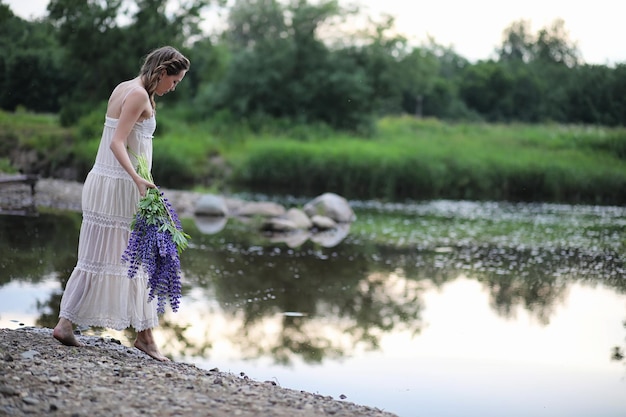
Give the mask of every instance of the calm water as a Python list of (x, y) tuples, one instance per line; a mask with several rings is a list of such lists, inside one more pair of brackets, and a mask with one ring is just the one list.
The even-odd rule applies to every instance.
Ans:
[[(186, 218), (184, 227), (193, 237), (193, 246), (183, 254), (184, 296), (179, 313), (166, 313), (157, 334), (165, 352), (177, 360), (247, 375), (255, 380), (273, 380), (283, 387), (304, 390), (381, 408), (403, 416), (626, 416), (626, 361), (618, 356), (626, 349), (626, 300), (625, 263), (626, 209), (617, 207), (506, 204), (439, 201), (413, 205), (353, 202), (358, 218), (343, 241), (330, 248), (310, 240), (295, 248), (250, 231), (250, 226), (232, 220), (216, 234), (202, 234), (211, 226)], [(0, 216), (0, 327), (15, 328), (26, 325), (53, 327), (56, 322), (61, 291), (74, 265), (80, 214), (62, 211), (31, 217)], [(86, 328), (86, 333), (110, 335), (128, 343), (133, 334)]]

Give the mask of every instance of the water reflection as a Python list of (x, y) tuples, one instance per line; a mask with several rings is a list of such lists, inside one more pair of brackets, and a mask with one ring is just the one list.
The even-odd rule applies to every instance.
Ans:
[[(185, 279), (195, 287), (210, 289), (224, 313), (233, 317), (242, 316), (241, 327), (236, 333), (241, 346), (246, 346), (246, 357), (273, 356), (278, 363), (289, 363), (291, 355), (297, 355), (309, 362), (321, 362), (322, 358), (343, 356), (350, 353), (352, 347), (364, 345), (366, 349), (376, 349), (381, 332), (408, 325), (415, 331), (419, 330), (421, 305), (416, 288), (405, 288), (399, 292), (381, 271), (370, 263), (370, 259), (348, 247), (331, 250), (308, 243), (298, 250), (273, 245), (262, 246), (257, 242), (242, 241), (235, 233), (212, 243), (206, 242), (198, 248), (192, 248), (185, 255)], [(254, 327), (258, 324), (262, 327), (265, 317), (281, 317), (280, 328), (269, 341), (267, 337), (259, 339)], [(336, 322), (333, 333), (310, 325), (320, 318)], [(285, 315), (284, 312), (300, 312), (301, 316)]]
[[(520, 306), (541, 322), (546, 325), (567, 294), (570, 283), (577, 280), (600, 282), (623, 294), (626, 287), (623, 277), (623, 261), (617, 254), (601, 257), (595, 252), (584, 252), (579, 248), (513, 248), (489, 244), (446, 247), (437, 245), (431, 250), (383, 245), (362, 245), (358, 231), (341, 245), (330, 248), (308, 241), (296, 249), (251, 232), (244, 224), (233, 224), (218, 234), (204, 235), (188, 218), (185, 227), (194, 237), (192, 246), (183, 254), (184, 294), (198, 289), (206, 300), (215, 299), (224, 315), (242, 318), (236, 343), (246, 347), (245, 356), (251, 358), (271, 356), (277, 363), (288, 364), (296, 355), (310, 363), (350, 355), (353, 348), (378, 349), (382, 333), (403, 329), (417, 335), (421, 328), (422, 292), (426, 284), (440, 286), (463, 275), (478, 281), (488, 290), (490, 307), (500, 316), (511, 319)], [(61, 291), (74, 266), (80, 218), (80, 214), (47, 212), (36, 218), (0, 217), (2, 259), (0, 263), (0, 286), (13, 280), (35, 282), (45, 277), (56, 277), (60, 288), (49, 293), (47, 300), (39, 301), (37, 325), (53, 327), (57, 320)], [(201, 354), (211, 347), (211, 340), (198, 344), (185, 338), (185, 330), (194, 324), (169, 321), (166, 317), (162, 325), (185, 354)], [(263, 327), (267, 317), (280, 317), (279, 330), (274, 332), (271, 339), (260, 337), (254, 326)], [(333, 323), (333, 331), (311, 325), (320, 320)], [(368, 222), (368, 213), (360, 215)]]
[[(455, 213), (448, 207), (439, 215), (433, 208), (417, 213), (362, 209), (351, 229), (339, 245), (331, 247), (309, 240), (295, 247), (251, 232), (247, 225), (231, 222), (218, 233), (206, 234), (199, 230), (206, 226), (185, 218), (184, 227), (193, 237), (191, 247), (183, 254), (184, 284), (181, 312), (163, 316), (159, 336), (166, 341), (164, 349), (171, 357), (208, 361), (227, 350), (235, 360), (267, 360), (287, 368), (301, 369), (302, 363), (332, 369), (332, 361), (357, 360), (367, 352), (392, 352), (402, 358), (409, 346), (424, 355), (457, 355), (459, 349), (474, 349), (472, 361), (499, 354), (488, 346), (497, 346), (503, 333), (515, 340), (514, 332), (493, 320), (513, 322), (523, 316), (542, 327), (549, 327), (582, 288), (600, 288), (612, 294), (625, 294), (623, 238), (615, 242), (615, 233), (623, 231), (625, 212), (611, 212), (611, 221), (598, 220), (589, 209), (558, 224), (557, 217), (531, 210), (516, 217), (506, 210), (497, 215), (491, 205), (487, 215), (478, 215), (464, 205)], [(52, 328), (57, 320), (62, 289), (75, 264), (80, 213), (44, 212), (35, 218), (0, 216), (0, 323), (13, 319), (2, 290), (18, 283), (42, 286), (35, 307), (34, 324)], [(624, 364), (624, 309), (612, 319), (622, 333), (601, 342), (604, 347), (593, 352), (601, 363)], [(433, 294), (449, 293), (453, 287), (458, 292), (433, 319)], [(537, 222), (553, 231), (540, 241), (537, 236)], [(516, 355), (511, 346), (504, 343), (501, 361)], [(445, 338), (433, 338), (444, 322), (449, 322)], [(568, 321), (568, 327), (577, 327), (585, 318), (577, 317)], [(485, 294), (484, 306), (473, 305), (479, 294)], [(119, 336), (131, 341), (135, 337), (130, 329)], [(552, 359), (556, 356), (537, 350), (536, 355)], [(500, 329), (498, 335), (488, 333), (492, 325)], [(491, 314), (475, 315), (485, 307)], [(504, 224), (508, 215), (517, 223)], [(390, 347), (389, 340), (401, 341)]]
[(59, 214), (47, 213), (37, 217), (11, 216), (0, 216), (0, 269), (0, 287), (14, 279), (32, 282), (37, 282), (50, 273), (58, 273), (60, 277), (68, 276), (76, 262), (77, 238), (80, 225), (80, 216), (66, 213)]

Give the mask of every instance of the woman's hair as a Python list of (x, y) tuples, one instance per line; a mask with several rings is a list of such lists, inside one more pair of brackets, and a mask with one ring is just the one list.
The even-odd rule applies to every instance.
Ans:
[(154, 98), (155, 91), (160, 80), (164, 69), (167, 75), (176, 75), (184, 70), (188, 70), (190, 66), (190, 61), (176, 49), (170, 46), (164, 46), (150, 52), (146, 57), (140, 71), (140, 76), (151, 100), (152, 107), (155, 108), (156, 106)]

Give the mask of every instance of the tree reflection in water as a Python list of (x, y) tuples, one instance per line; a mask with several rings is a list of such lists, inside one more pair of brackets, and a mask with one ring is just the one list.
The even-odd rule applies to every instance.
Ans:
[[(276, 362), (288, 364), (294, 354), (307, 362), (320, 362), (325, 358), (346, 356), (356, 349), (377, 349), (382, 333), (405, 327), (417, 334), (421, 326), (420, 315), (422, 306), (419, 297), (420, 289), (416, 282), (397, 277), (391, 278), (389, 269), (380, 271), (378, 264), (369, 261), (365, 254), (354, 253), (352, 248), (323, 248), (310, 243), (296, 250), (271, 245), (264, 247), (255, 242), (245, 242), (235, 245), (236, 236), (229, 236), (227, 244), (204, 245), (202, 250), (191, 249), (185, 272), (186, 279), (203, 288), (212, 288), (223, 312), (233, 318), (241, 317), (241, 328), (234, 332), (237, 345), (241, 346), (247, 358), (272, 356)], [(267, 318), (280, 317), (280, 330), (267, 334), (264, 330)], [(284, 313), (297, 312), (298, 317)]]
[[(594, 285), (600, 282), (618, 292), (625, 292), (626, 284), (615, 272), (623, 270), (623, 261), (618, 254), (591, 254), (569, 249), (554, 250), (507, 248), (494, 245), (452, 246), (445, 250), (406, 248), (368, 243), (349, 237), (335, 248), (323, 247), (310, 241), (295, 249), (268, 240), (234, 224), (215, 235), (203, 235), (188, 221), (184, 226), (193, 236), (192, 245), (183, 255), (184, 284), (183, 295), (201, 294), (202, 302), (209, 305), (214, 299), (220, 313), (232, 327), (230, 343), (238, 346), (245, 358), (271, 357), (276, 363), (289, 364), (297, 358), (309, 363), (348, 356), (357, 351), (378, 349), (382, 336), (389, 333), (403, 331), (416, 336), (422, 329), (423, 292), (429, 288), (441, 286), (462, 276), (481, 282), (489, 293), (491, 308), (504, 318), (512, 317), (519, 308), (527, 310), (541, 323), (546, 325), (567, 294), (570, 284), (579, 281)], [(37, 218), (0, 218), (0, 247), (5, 255), (0, 267), (0, 287), (13, 280), (35, 282), (54, 275), (63, 288), (75, 264), (80, 213), (43, 213)], [(198, 337), (204, 327), (211, 325), (202, 318), (167, 315), (161, 320), (160, 331), (168, 341), (168, 353), (173, 356), (209, 357), (214, 342), (206, 331)], [(38, 326), (53, 327), (57, 321), (61, 292), (57, 290), (46, 294), (47, 299), (38, 303)], [(129, 329), (124, 333), (129, 340), (134, 340), (134, 333)]]

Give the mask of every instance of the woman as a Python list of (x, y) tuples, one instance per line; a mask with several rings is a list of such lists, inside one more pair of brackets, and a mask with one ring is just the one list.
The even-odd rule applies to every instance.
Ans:
[(146, 58), (137, 78), (120, 83), (113, 91), (108, 102), (104, 128), (95, 163), (84, 183), (82, 198), (83, 219), (80, 232), (77, 264), (70, 277), (63, 294), (58, 322), (53, 331), (53, 336), (62, 343), (69, 346), (82, 346), (73, 333), (73, 325), (106, 327), (121, 330), (131, 326), (136, 329), (137, 335), (134, 346), (157, 360), (168, 360), (160, 352), (153, 338), (152, 329), (158, 325), (156, 300), (148, 301), (147, 275), (139, 274), (133, 279), (128, 279), (127, 268), (120, 260), (127, 245), (130, 234), (130, 224), (135, 213), (140, 196), (144, 196), (148, 188), (155, 188), (154, 184), (140, 177), (135, 170), (137, 155), (144, 155), (151, 167), (152, 155), (152, 135), (156, 128), (154, 95), (160, 96), (174, 90), (184, 77), (190, 65), (189, 60), (174, 48), (167, 46), (152, 51)]

